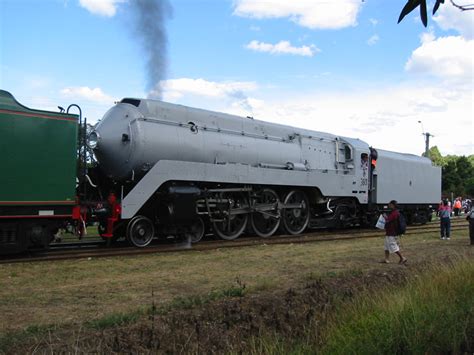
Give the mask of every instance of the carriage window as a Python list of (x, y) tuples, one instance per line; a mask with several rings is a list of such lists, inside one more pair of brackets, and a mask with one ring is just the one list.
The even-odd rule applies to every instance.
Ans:
[(133, 105), (137, 107), (140, 105), (140, 100), (136, 99), (129, 98), (125, 98), (121, 100), (120, 103), (125, 103)]
[(368, 168), (368, 154), (366, 153), (362, 153), (361, 156), (361, 168)]
[(352, 147), (348, 145), (345, 145), (344, 154), (345, 152), (345, 160), (347, 161), (351, 161), (353, 160), (352, 153)]

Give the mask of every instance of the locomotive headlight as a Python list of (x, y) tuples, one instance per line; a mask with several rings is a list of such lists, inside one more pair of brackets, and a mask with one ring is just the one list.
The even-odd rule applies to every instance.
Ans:
[(89, 135), (87, 139), (87, 144), (91, 149), (95, 149), (97, 146), (100, 140), (100, 136), (98, 132), (94, 131), (92, 131)]

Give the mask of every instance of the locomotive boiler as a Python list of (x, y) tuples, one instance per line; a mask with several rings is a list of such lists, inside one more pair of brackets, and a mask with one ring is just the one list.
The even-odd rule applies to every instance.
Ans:
[(247, 230), (264, 237), (272, 236), (278, 229), (289, 234), (300, 234), (307, 228), (338, 227), (360, 224), (370, 224), (379, 211), (384, 209), (389, 200), (397, 198), (410, 222), (426, 222), (432, 208), (439, 199), (441, 187), (440, 168), (432, 166), (430, 159), (412, 155), (375, 150), (362, 140), (260, 121), (249, 117), (241, 117), (152, 100), (125, 98), (110, 109), (89, 135), (89, 144), (98, 160), (98, 166), (104, 175), (114, 183), (113, 187), (120, 198), (122, 228), (116, 228), (113, 232), (124, 234), (135, 246), (146, 246), (154, 237), (180, 233), (190, 235), (193, 241), (199, 241), (208, 226), (222, 239), (235, 239)]

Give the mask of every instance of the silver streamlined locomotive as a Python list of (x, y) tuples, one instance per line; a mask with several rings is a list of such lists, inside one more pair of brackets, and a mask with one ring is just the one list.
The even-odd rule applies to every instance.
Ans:
[(427, 222), (432, 206), (439, 200), (441, 191), (441, 172), (429, 159), (412, 155), (373, 149), (361, 140), (265, 122), (253, 119), (187, 107), (154, 100), (125, 98), (110, 109), (89, 135), (89, 145), (93, 150), (103, 173), (121, 187), (121, 208), (122, 232), (135, 246), (146, 246), (155, 236), (184, 233), (190, 235), (194, 242), (202, 238), (207, 223), (222, 239), (235, 239), (249, 228), (262, 237), (267, 237), (282, 229), (284, 233), (299, 234), (307, 228), (334, 227), (373, 223), (374, 219), (391, 199), (398, 200), (409, 222)]

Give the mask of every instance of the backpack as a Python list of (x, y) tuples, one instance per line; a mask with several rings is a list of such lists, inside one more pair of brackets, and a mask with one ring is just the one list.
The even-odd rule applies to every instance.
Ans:
[(402, 235), (406, 233), (407, 226), (405, 217), (404, 216), (401, 212), (399, 215), (398, 222), (397, 234), (400, 235)]

